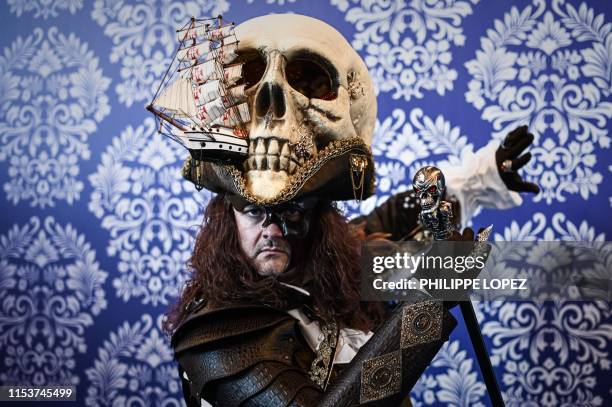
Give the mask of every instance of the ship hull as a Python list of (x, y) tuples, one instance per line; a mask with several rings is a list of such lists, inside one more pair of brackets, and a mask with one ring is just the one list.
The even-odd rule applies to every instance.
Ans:
[(229, 163), (241, 163), (247, 158), (248, 152), (248, 141), (244, 139), (234, 136), (231, 131), (222, 128), (209, 131), (186, 131), (177, 135), (183, 144), (190, 152), (192, 158), (203, 161), (207, 161)]

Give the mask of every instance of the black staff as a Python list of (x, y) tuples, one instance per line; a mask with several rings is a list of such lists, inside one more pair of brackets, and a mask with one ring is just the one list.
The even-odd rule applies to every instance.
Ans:
[[(427, 166), (420, 169), (415, 175), (413, 181), (414, 192), (419, 196), (421, 205), (420, 219), (424, 227), (431, 231), (435, 240), (445, 240), (449, 238), (456, 232), (453, 223), (452, 205), (442, 199), (445, 191), (445, 179), (443, 174), (437, 167)], [(492, 405), (497, 406), (505, 406), (479, 325), (469, 295), (466, 299), (459, 302), (462, 315), (483, 376)], [(478, 234), (476, 239), (479, 243), (486, 241), (492, 229), (491, 225)]]

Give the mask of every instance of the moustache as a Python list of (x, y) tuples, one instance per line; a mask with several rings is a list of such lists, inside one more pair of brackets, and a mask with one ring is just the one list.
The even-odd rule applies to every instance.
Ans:
[(264, 250), (273, 249), (281, 251), (290, 256), (291, 249), (289, 245), (285, 240), (277, 239), (266, 239), (256, 246), (256, 256)]

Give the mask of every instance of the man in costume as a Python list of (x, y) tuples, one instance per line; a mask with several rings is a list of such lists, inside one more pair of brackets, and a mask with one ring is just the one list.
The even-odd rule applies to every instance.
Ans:
[[(179, 366), (186, 402), (191, 407), (205, 402), (221, 406), (296, 406), (373, 404), (399, 405), (457, 324), (443, 303), (420, 291), (410, 292), (405, 301), (392, 310), (382, 303), (360, 302), (358, 265), (361, 241), (370, 235), (394, 240), (419, 235), (417, 200), (409, 191), (395, 196), (368, 215), (349, 223), (332, 201), (366, 198), (374, 193), (374, 164), (370, 147), (376, 116), (376, 99), (366, 65), (339, 32), (319, 20), (293, 14), (258, 17), (236, 27), (239, 42), (238, 56), (245, 64), (242, 73), (252, 117), (249, 131), (249, 156), (241, 168), (189, 159), (182, 174), (197, 185), (218, 193), (208, 205), (191, 260), (191, 278), (166, 323)], [(537, 186), (524, 182), (515, 171), (531, 159), (529, 154), (520, 155), (534, 139), (523, 126), (510, 134), (500, 148), (491, 142), (462, 167), (444, 169), (449, 192), (458, 204), (461, 222), (467, 221), (478, 204), (506, 208), (521, 203), (517, 191), (537, 191)], [(461, 235), (454, 233), (453, 239), (473, 240), (473, 233), (468, 229)]]

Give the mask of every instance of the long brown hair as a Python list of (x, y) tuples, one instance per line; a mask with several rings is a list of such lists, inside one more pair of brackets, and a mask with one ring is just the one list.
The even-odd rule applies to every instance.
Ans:
[[(172, 333), (186, 316), (188, 306), (196, 299), (201, 298), (211, 304), (220, 305), (238, 302), (247, 302), (267, 305), (283, 309), (287, 308), (291, 295), (286, 287), (280, 284), (276, 277), (260, 276), (254, 269), (241, 249), (231, 204), (224, 194), (218, 194), (210, 202), (205, 212), (203, 225), (198, 234), (188, 268), (190, 275), (177, 303), (170, 309), (164, 322), (164, 328), (167, 333)], [(365, 330), (371, 329), (382, 321), (384, 310), (382, 304), (360, 302), (360, 272), (358, 262), (360, 251), (360, 239), (336, 206), (329, 202), (321, 202), (315, 210), (308, 240), (310, 247), (306, 252), (305, 260), (297, 267), (311, 279), (308, 288), (312, 295), (312, 305), (319, 317), (324, 320), (336, 320), (343, 326)]]

